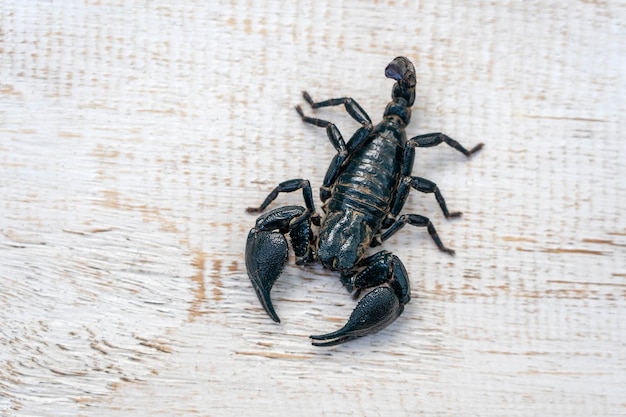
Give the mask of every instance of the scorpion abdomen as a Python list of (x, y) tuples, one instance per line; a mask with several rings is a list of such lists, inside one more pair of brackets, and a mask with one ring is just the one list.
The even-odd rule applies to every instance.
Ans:
[(380, 229), (382, 222), (389, 211), (392, 200), (399, 184), (403, 158), (403, 152), (406, 140), (404, 129), (397, 124), (390, 121), (384, 121), (375, 128), (367, 142), (351, 156), (343, 168), (331, 191), (332, 195), (327, 204), (329, 212), (343, 211), (349, 209), (362, 213), (370, 227), (375, 231)]

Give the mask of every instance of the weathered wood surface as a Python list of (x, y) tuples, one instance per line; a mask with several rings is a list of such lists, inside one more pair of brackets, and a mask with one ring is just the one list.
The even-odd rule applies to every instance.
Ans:
[[(605, 416), (626, 414), (626, 146), (626, 5), (621, 1), (491, 2), (434, 1), (402, 2), (283, 2), (249, 1), (172, 3), (147, 1), (38, 3), (8, 0), (0, 5), (0, 347), (0, 411), (1, 415), (166, 415), (244, 415)], [(304, 176), (318, 187), (333, 153), (322, 129), (302, 124), (293, 108), (305, 88), (317, 99), (351, 95), (377, 120), (388, 100), (392, 83), (383, 77), (384, 66), (397, 54), (415, 60), (420, 88), (409, 135), (441, 130), (469, 146), (484, 140), (486, 149), (469, 161), (445, 146), (418, 151), (415, 174), (437, 181), (451, 208), (465, 212), (461, 220), (445, 221), (432, 196), (412, 194), (405, 210), (430, 216), (445, 243), (458, 251), (454, 258), (439, 253), (423, 230), (403, 230), (384, 246), (401, 257), (411, 274), (414, 300), (395, 324), (374, 336), (331, 349), (312, 348), (306, 336), (338, 328), (355, 305), (334, 276), (319, 268), (287, 267), (273, 294), (283, 324), (274, 325), (260, 308), (242, 265), (245, 237), (254, 220), (243, 208), (258, 203), (278, 181)], [(336, 122), (346, 137), (357, 127), (342, 109), (323, 109), (316, 113)], [(281, 196), (277, 204), (300, 203), (301, 195)]]

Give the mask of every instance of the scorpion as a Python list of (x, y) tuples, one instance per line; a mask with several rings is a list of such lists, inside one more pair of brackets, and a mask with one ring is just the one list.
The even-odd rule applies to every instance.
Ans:
[(272, 190), (260, 206), (246, 209), (252, 213), (262, 213), (279, 194), (302, 190), (305, 206), (284, 206), (260, 215), (247, 238), (245, 254), (247, 272), (260, 302), (269, 316), (276, 322), (280, 322), (269, 293), (288, 260), (288, 243), (285, 236), (289, 235), (297, 266), (319, 262), (326, 268), (339, 272), (341, 283), (357, 300), (363, 290), (370, 289), (358, 302), (347, 322), (341, 329), (327, 334), (310, 336), (313, 346), (333, 346), (380, 331), (398, 318), (411, 298), (410, 285), (406, 268), (398, 257), (384, 250), (365, 257), (368, 248), (379, 246), (407, 224), (425, 228), (440, 251), (453, 255), (454, 251), (444, 246), (430, 218), (416, 214), (400, 214), (411, 189), (426, 193), (432, 193), (446, 218), (461, 217), (461, 212), (450, 212), (437, 184), (427, 179), (411, 175), (414, 163), (415, 148), (431, 147), (444, 143), (469, 157), (484, 147), (481, 143), (468, 150), (455, 140), (441, 133), (424, 134), (407, 139), (405, 130), (411, 119), (411, 108), (415, 100), (416, 72), (410, 60), (401, 56), (396, 58), (385, 68), (385, 77), (395, 80), (391, 95), (392, 101), (387, 104), (382, 121), (374, 127), (369, 116), (352, 97), (344, 97), (315, 102), (307, 92), (303, 92), (303, 97), (313, 109), (343, 105), (348, 114), (361, 125), (346, 144), (337, 126), (329, 121), (306, 116), (299, 105), (295, 108), (303, 121), (326, 129), (327, 136), (336, 151), (320, 188), (320, 198), (323, 203), (324, 218), (316, 212), (310, 182), (305, 179), (293, 179), (282, 182)]

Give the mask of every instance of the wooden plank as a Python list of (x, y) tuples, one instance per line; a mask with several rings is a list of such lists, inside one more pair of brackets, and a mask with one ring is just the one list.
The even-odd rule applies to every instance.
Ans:
[[(178, 6), (146, 1), (62, 3), (5, 2), (0, 9), (0, 191), (0, 320), (0, 415), (13, 415), (333, 415), (609, 416), (625, 414), (626, 358), (626, 252), (624, 122), (626, 107), (626, 7), (618, 1), (468, 3), (450, 0), (409, 2), (235, 2), (187, 2)], [(312, 348), (307, 337), (339, 328), (355, 305), (334, 274), (319, 267), (287, 267), (272, 294), (283, 323), (276, 325), (263, 313), (246, 276), (243, 257), (246, 233), (255, 220), (243, 210), (258, 203), (280, 180), (303, 177), (318, 187), (334, 152), (322, 129), (302, 124), (294, 109), (305, 88), (317, 99), (351, 95), (377, 120), (381, 115), (393, 84), (382, 75), (385, 65), (396, 55), (406, 55), (416, 62), (419, 89), (409, 135), (441, 130), (468, 146), (483, 141), (487, 147), (469, 161), (446, 146), (419, 151), (414, 173), (437, 182), (452, 209), (464, 211), (463, 219), (445, 221), (432, 196), (411, 194), (405, 210), (430, 216), (445, 243), (458, 251), (454, 258), (438, 253), (425, 231), (405, 229), (384, 245), (402, 259), (411, 275), (413, 299), (397, 322), (381, 333), (330, 349)], [(346, 138), (358, 127), (341, 109), (319, 109), (316, 114), (335, 121)], [(301, 204), (301, 195), (281, 196), (277, 204)]]

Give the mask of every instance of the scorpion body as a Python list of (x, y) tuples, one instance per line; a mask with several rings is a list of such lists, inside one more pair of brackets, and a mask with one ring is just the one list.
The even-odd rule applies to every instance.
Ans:
[[(381, 228), (384, 220), (389, 214), (393, 189), (397, 189), (402, 162), (402, 152), (405, 139), (403, 131), (392, 121), (382, 123), (373, 130), (371, 139), (354, 153), (337, 178), (331, 189), (330, 196), (324, 207), (326, 215), (321, 224), (318, 257), (323, 266), (342, 271), (349, 271), (369, 246), (374, 236)], [(337, 242), (332, 236), (342, 232), (347, 235), (351, 235), (358, 239), (357, 252), (356, 256), (343, 256), (344, 252), (333, 249)], [(353, 246), (343, 244), (349, 248)]]
[[(284, 235), (289, 234), (296, 257), (296, 263), (300, 265), (318, 261), (326, 268), (339, 271), (343, 285), (350, 291), (356, 290), (357, 297), (363, 289), (374, 288), (360, 300), (345, 326), (335, 332), (311, 337), (315, 346), (329, 346), (339, 344), (381, 330), (396, 319), (410, 300), (410, 288), (407, 271), (398, 257), (384, 250), (365, 258), (368, 249), (379, 245), (407, 224), (426, 228), (439, 249), (450, 254), (455, 252), (443, 245), (431, 221), (426, 217), (417, 214), (399, 215), (412, 188), (425, 193), (433, 193), (445, 217), (459, 217), (461, 213), (448, 211), (444, 198), (435, 183), (423, 178), (411, 175), (416, 147), (432, 147), (444, 142), (468, 157), (482, 148), (482, 143), (468, 151), (456, 141), (441, 133), (422, 135), (407, 139), (405, 129), (411, 118), (411, 108), (415, 99), (416, 74), (413, 65), (407, 58), (397, 57), (386, 68), (384, 75), (395, 80), (391, 101), (386, 107), (382, 122), (374, 127), (365, 111), (352, 98), (346, 97), (314, 102), (306, 91), (302, 96), (314, 108), (343, 105), (347, 111), (361, 126), (346, 144), (335, 124), (324, 120), (305, 116), (300, 106), (295, 107), (303, 121), (326, 129), (328, 138), (337, 151), (329, 167), (320, 190), (325, 215), (323, 219), (316, 213), (309, 181), (302, 179), (288, 180), (278, 185), (259, 207), (249, 208), (248, 212), (262, 212), (280, 193), (302, 190), (306, 207), (290, 206), (275, 209), (260, 216), (249, 234), (246, 247), (246, 264), (249, 276), (259, 299), (272, 319), (280, 322), (270, 299), (270, 291), (288, 258), (288, 246)], [(319, 226), (319, 238), (315, 236), (312, 225)]]

